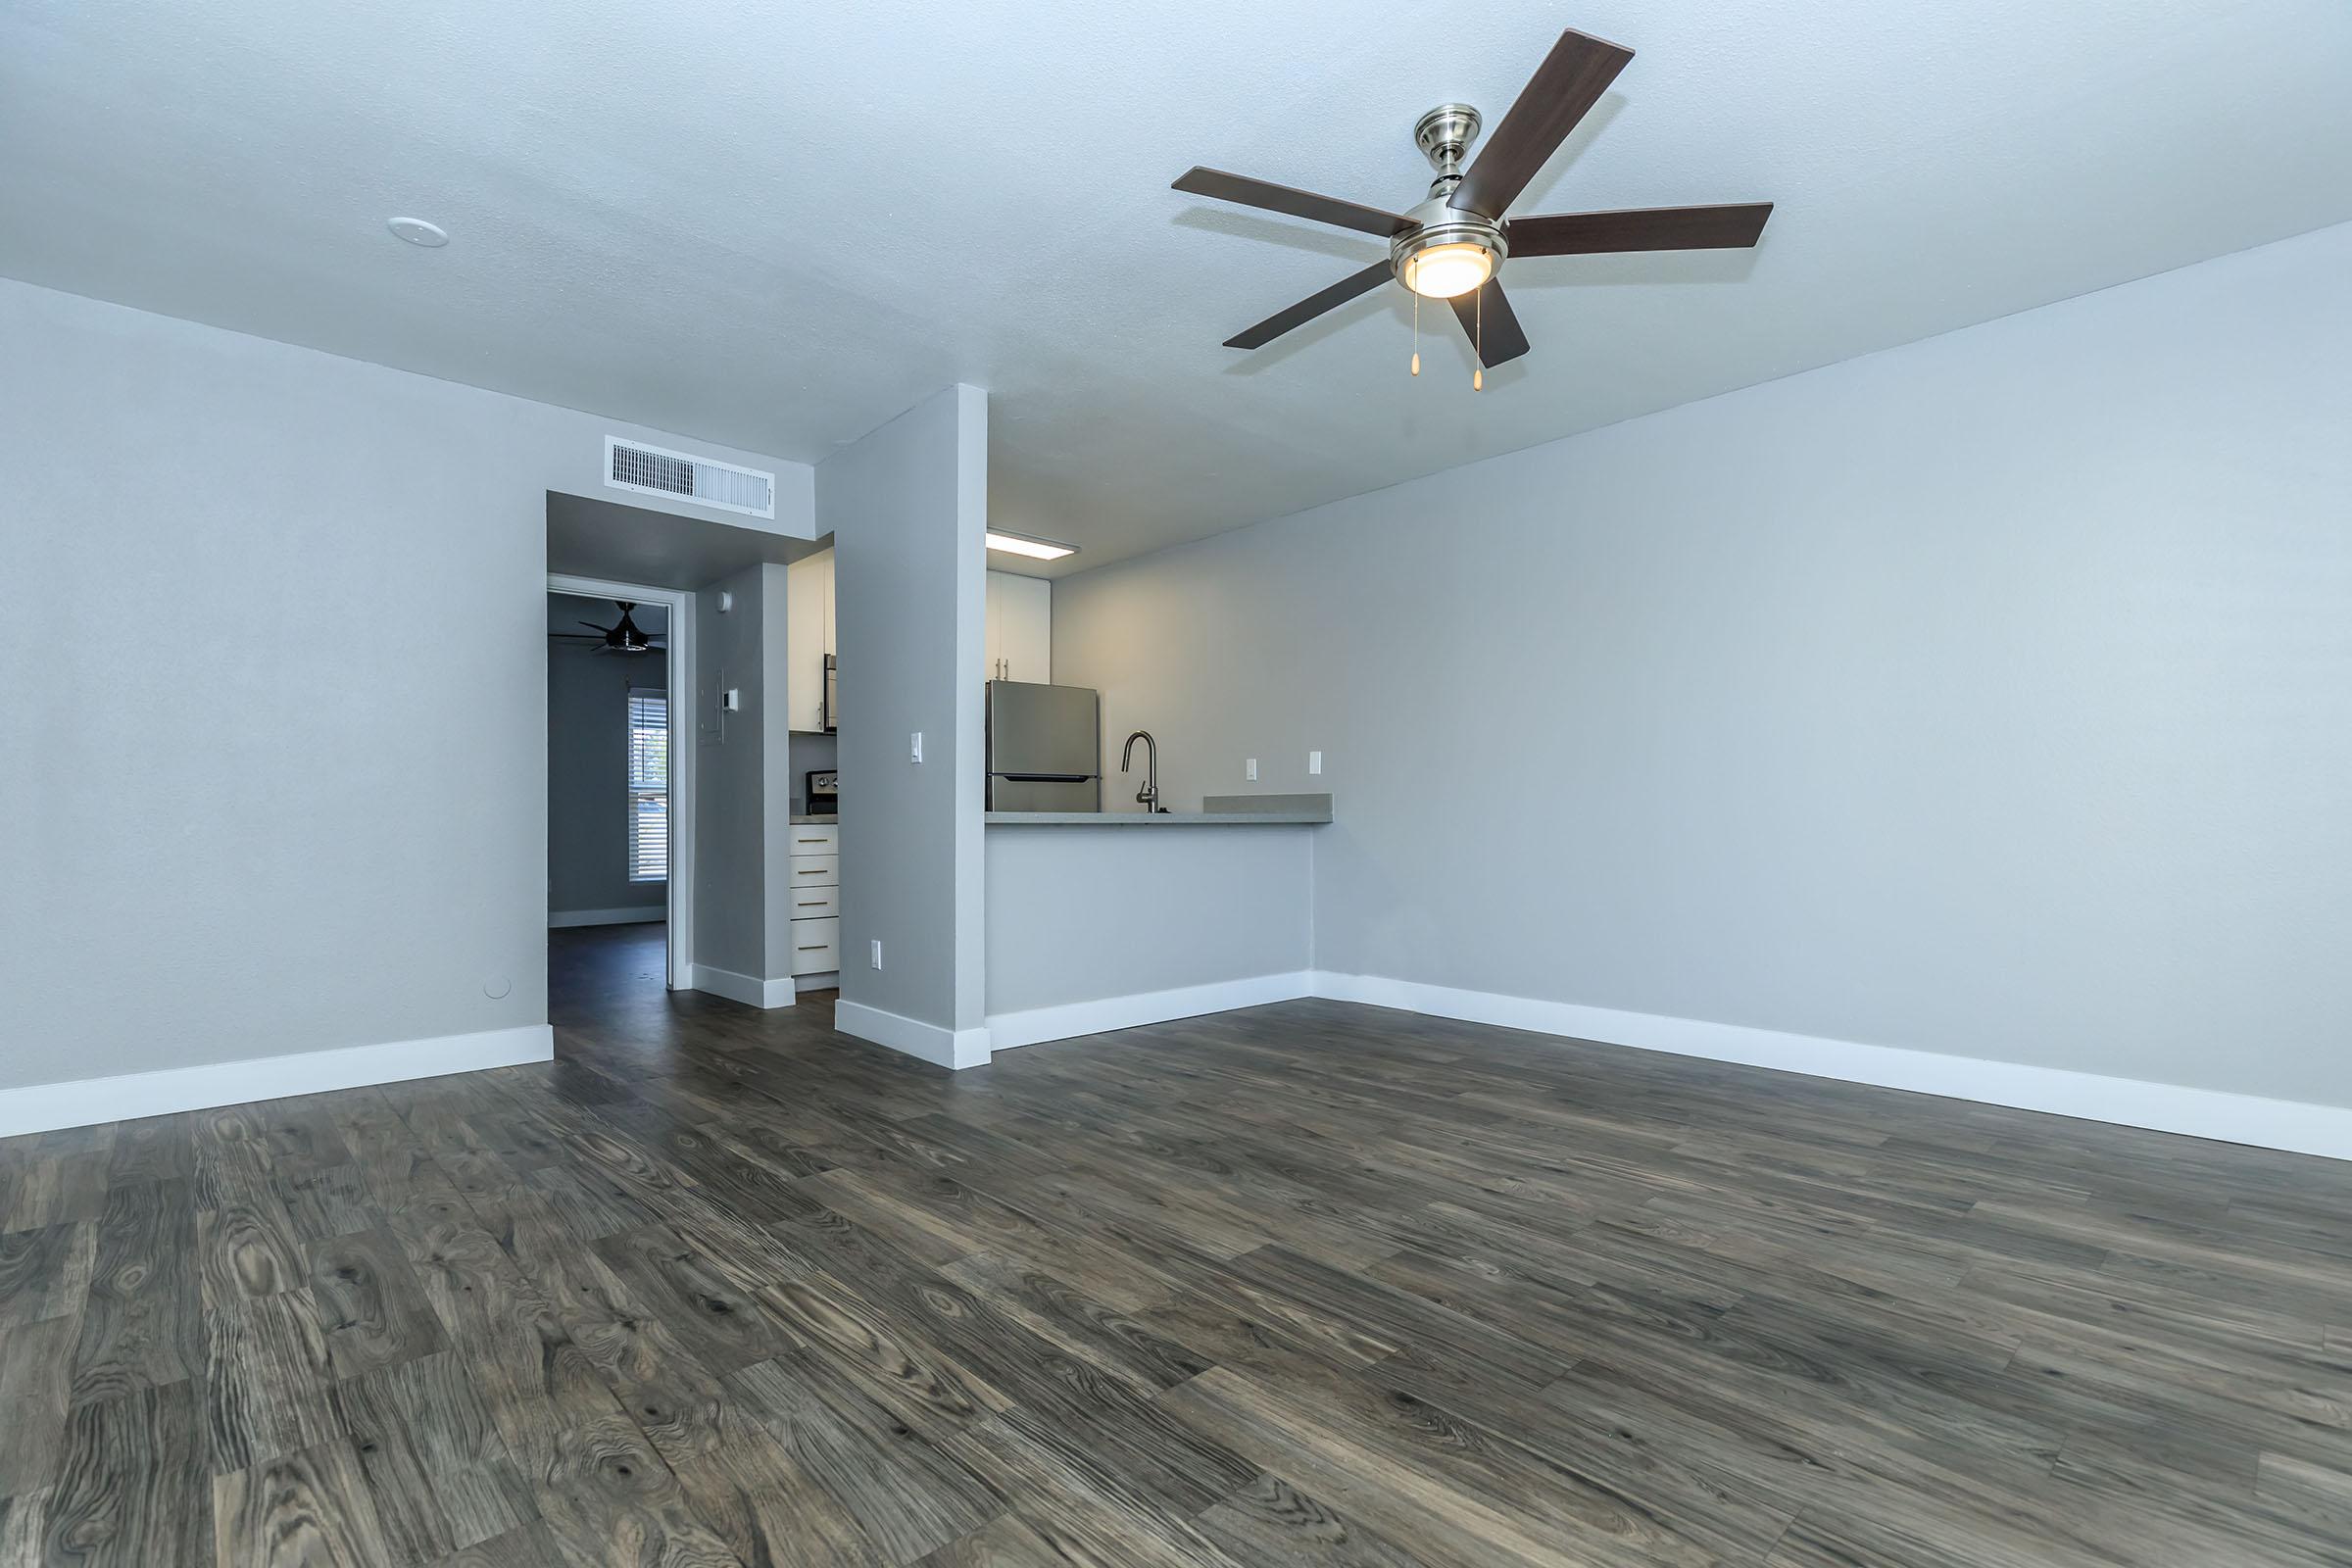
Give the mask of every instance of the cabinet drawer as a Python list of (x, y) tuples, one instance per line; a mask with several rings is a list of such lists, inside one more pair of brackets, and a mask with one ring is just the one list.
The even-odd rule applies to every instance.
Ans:
[(838, 854), (838, 826), (834, 824), (793, 824), (789, 831), (790, 854), (796, 856)]
[(838, 886), (838, 856), (833, 854), (813, 855), (795, 854), (789, 859), (790, 887)]
[(791, 955), (790, 973), (795, 976), (839, 970), (839, 920), (835, 918), (793, 919), (789, 923), (793, 950)]
[(788, 917), (796, 921), (823, 917), (836, 917), (839, 913), (839, 888), (834, 885), (792, 886), (788, 891)]

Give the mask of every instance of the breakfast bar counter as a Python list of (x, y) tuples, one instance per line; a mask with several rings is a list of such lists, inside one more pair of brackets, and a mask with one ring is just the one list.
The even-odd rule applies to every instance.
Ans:
[(1097, 1033), (1310, 993), (1313, 841), (1334, 822), (1331, 796), (1211, 797), (1198, 812), (990, 812), (986, 814), (987, 1008), (992, 1050)]

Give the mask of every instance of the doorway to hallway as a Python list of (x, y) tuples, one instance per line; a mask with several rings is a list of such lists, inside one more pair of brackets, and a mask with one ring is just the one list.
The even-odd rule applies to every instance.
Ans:
[[(693, 794), (691, 778), (691, 593), (552, 573), (548, 579), (548, 919), (551, 932), (629, 928), (628, 951), (658, 950), (658, 969), (664, 988), (691, 984)], [(556, 952), (551, 939), (551, 983)]]

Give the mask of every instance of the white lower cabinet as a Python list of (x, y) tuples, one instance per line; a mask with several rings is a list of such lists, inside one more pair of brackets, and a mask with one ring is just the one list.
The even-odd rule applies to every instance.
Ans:
[(790, 858), (789, 877), (794, 888), (817, 886), (836, 887), (839, 883), (837, 854), (805, 854), (795, 853)]
[(839, 913), (838, 886), (809, 886), (792, 888), (789, 898), (789, 917), (794, 920), (837, 917)]
[(790, 973), (793, 977), (833, 972), (840, 968), (838, 826), (829, 824), (796, 824), (792, 827), (791, 854), (788, 863), (791, 951)]
[(838, 971), (840, 964), (839, 919), (835, 917), (795, 919), (791, 923), (793, 946), (791, 972), (795, 977)]

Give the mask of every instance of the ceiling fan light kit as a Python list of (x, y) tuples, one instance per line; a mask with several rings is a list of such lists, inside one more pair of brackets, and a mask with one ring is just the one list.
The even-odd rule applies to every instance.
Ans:
[[(1257, 348), (1393, 278), (1417, 297), (1447, 300), (1475, 349), (1474, 387), (1483, 385), (1483, 369), (1527, 354), (1530, 345), (1499, 284), (1498, 272), (1515, 248), (1523, 258), (1619, 252), (1751, 247), (1772, 211), (1770, 203), (1508, 218), (1505, 211), (1634, 57), (1632, 51), (1571, 29), (1563, 33), (1475, 161), (1464, 164), (1484, 122), (1474, 107), (1450, 102), (1430, 110), (1415, 123), (1414, 140), (1438, 172), (1426, 200), (1400, 214), (1197, 166), (1172, 183), (1177, 190), (1319, 221), (1388, 239), (1390, 256), (1226, 340), (1229, 347)], [(1411, 373), (1420, 373), (1416, 345)]]
[(1477, 239), (1442, 240), (1428, 238), (1425, 231), (1412, 242), (1398, 241), (1395, 265), (1400, 281), (1413, 292), (1427, 298), (1451, 299), (1483, 286), (1491, 278), (1502, 257), (1499, 236), (1492, 243)]
[(1409, 290), (1426, 298), (1450, 299), (1484, 286), (1508, 255), (1501, 225), (1474, 212), (1455, 210), (1446, 201), (1462, 177), (1460, 161), (1484, 123), (1476, 109), (1464, 104), (1446, 104), (1427, 112), (1415, 125), (1415, 141), (1438, 171), (1427, 200), (1404, 215), (1405, 222), (1391, 238), (1391, 261), (1397, 279)]

